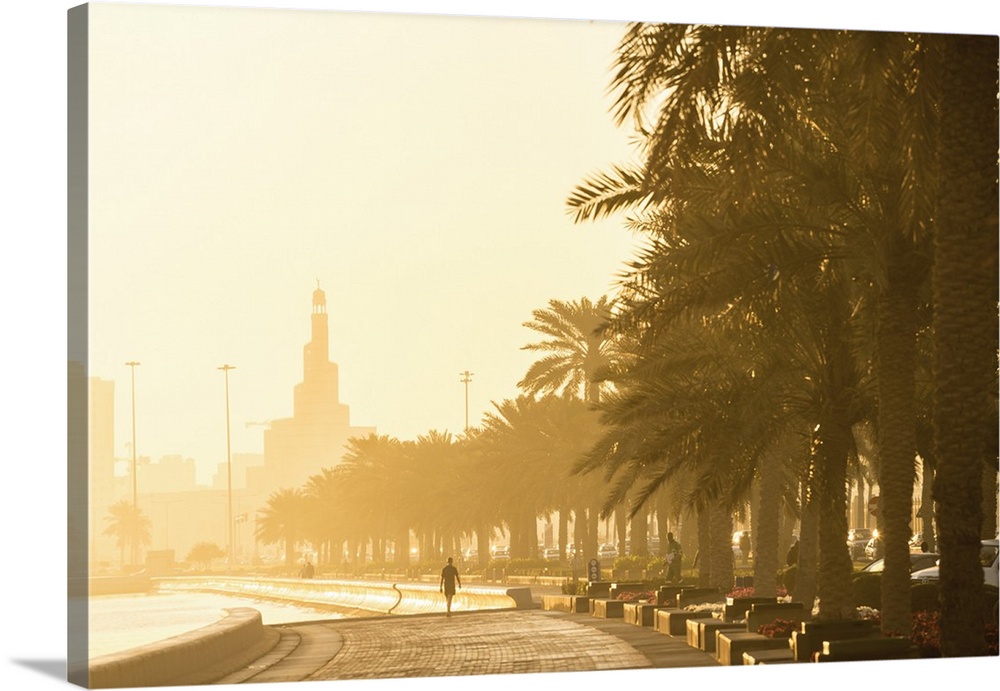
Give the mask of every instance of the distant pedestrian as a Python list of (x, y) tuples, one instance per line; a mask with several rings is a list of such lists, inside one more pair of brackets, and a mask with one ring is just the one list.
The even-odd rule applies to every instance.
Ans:
[(313, 578), (315, 571), (311, 561), (307, 559), (303, 565), (299, 576), (305, 579), (309, 579)]
[(452, 599), (456, 591), (456, 584), (461, 589), (461, 581), (457, 569), (453, 564), (453, 559), (449, 557), (446, 565), (442, 570), (439, 590), (444, 593), (446, 599), (447, 613), (449, 617), (451, 612)]
[(667, 565), (666, 580), (669, 582), (679, 582), (682, 580), (681, 573), (682, 549), (680, 543), (676, 541), (672, 532), (667, 532), (667, 538), (666, 555)]
[(795, 538), (786, 555), (786, 565), (789, 566), (796, 565), (798, 561), (799, 551), (799, 542), (797, 538)]
[(751, 549), (751, 539), (748, 531), (742, 531), (738, 540), (742, 561), (745, 566), (748, 563)]

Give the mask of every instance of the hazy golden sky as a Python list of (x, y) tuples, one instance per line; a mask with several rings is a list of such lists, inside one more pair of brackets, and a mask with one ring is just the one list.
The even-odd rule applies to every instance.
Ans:
[(230, 363), (233, 452), (262, 450), (262, 427), (245, 424), (291, 416), (293, 385), (301, 380), (301, 350), (309, 335), (310, 295), (318, 278), (328, 297), (332, 360), (341, 366), (340, 399), (351, 407), (352, 423), (406, 439), (434, 429), (460, 433), (464, 423), (464, 389), (458, 373), (471, 369), (470, 420), (474, 425), (493, 402), (512, 397), (533, 356), (519, 349), (536, 337), (521, 324), (551, 299), (596, 298), (609, 291), (635, 243), (620, 218), (577, 226), (566, 212), (565, 198), (583, 176), (631, 158), (630, 129), (614, 127), (608, 112), (610, 67), (623, 22), (459, 17), (318, 11), (95, 4), (91, 6), (90, 374), (117, 381), (116, 452), (125, 457), (130, 423), (127, 359), (143, 363), (136, 369), (138, 453), (155, 459), (172, 452), (196, 458), (204, 470), (225, 459), (224, 382), (217, 366)]
[(117, 381), (116, 452), (125, 457), (130, 434), (129, 368), (123, 362), (136, 359), (137, 448), (140, 455), (184, 454), (208, 465), (225, 459), (224, 381), (217, 367), (230, 362), (233, 452), (262, 450), (262, 428), (244, 424), (291, 416), (293, 385), (301, 380), (301, 348), (309, 337), (310, 298), (317, 278), (328, 296), (332, 359), (341, 366), (341, 401), (351, 406), (352, 423), (408, 439), (433, 429), (461, 432), (464, 425), (464, 389), (458, 373), (471, 369), (470, 422), (474, 425), (493, 402), (512, 396), (533, 357), (519, 349), (536, 337), (521, 324), (551, 299), (596, 298), (610, 290), (635, 241), (619, 219), (575, 227), (564, 200), (585, 175), (630, 156), (629, 130), (615, 128), (608, 113), (609, 70), (624, 24), (609, 22), (95, 4), (91, 8), (90, 374)]

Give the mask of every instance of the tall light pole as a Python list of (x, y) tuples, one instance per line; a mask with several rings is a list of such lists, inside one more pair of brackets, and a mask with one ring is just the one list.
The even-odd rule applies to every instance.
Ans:
[(465, 431), (468, 432), (469, 426), (469, 397), (468, 399), (469, 384), (472, 380), (471, 378), (474, 373), (472, 373), (467, 370), (459, 374), (464, 378), (460, 380), (465, 386)]
[(228, 536), (227, 545), (228, 564), (227, 570), (231, 570), (233, 562), (233, 523), (232, 500), (231, 449), (230, 422), (228, 372), (235, 367), (228, 364), (216, 368), (225, 372), (226, 419), (227, 459), (228, 510), (227, 515)]
[(135, 379), (134, 372), (135, 366), (142, 364), (136, 361), (129, 361), (124, 364), (130, 367), (131, 371), (131, 422), (132, 442), (131, 446), (132, 458), (132, 491), (133, 509), (137, 511), (137, 468), (136, 445), (136, 429), (135, 406)]

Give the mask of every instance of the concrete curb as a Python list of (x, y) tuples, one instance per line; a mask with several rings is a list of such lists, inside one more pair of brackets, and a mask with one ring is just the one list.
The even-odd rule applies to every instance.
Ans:
[(88, 666), (88, 684), (90, 688), (110, 688), (201, 684), (213, 681), (245, 664), (245, 659), (249, 654), (258, 655), (269, 640), (269, 631), (263, 626), (260, 613), (250, 608), (236, 608), (226, 611), (226, 616), (219, 622), (152, 644), (95, 658)]

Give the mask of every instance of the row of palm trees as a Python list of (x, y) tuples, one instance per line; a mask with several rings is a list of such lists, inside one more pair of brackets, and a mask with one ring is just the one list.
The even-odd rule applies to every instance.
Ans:
[(495, 531), (507, 533), (514, 558), (534, 555), (536, 518), (558, 511), (561, 548), (567, 546), (570, 516), (579, 554), (596, 554), (599, 517), (644, 519), (649, 510), (672, 517), (691, 510), (702, 551), (699, 580), (727, 589), (734, 582), (731, 543), (734, 510), (753, 499), (757, 592), (774, 593), (782, 512), (795, 513), (800, 537), (796, 599), (819, 597), (821, 619), (853, 618), (846, 489), (865, 455), (880, 486), (880, 528), (885, 542), (881, 624), (886, 631), (910, 631), (909, 541), (916, 459), (925, 462), (924, 483), (932, 487), (941, 562), (942, 650), (945, 655), (983, 654), (983, 583), (977, 556), (981, 537), (996, 531), (997, 413), (997, 40), (937, 35), (634, 24), (621, 41), (612, 85), (618, 124), (634, 123), (641, 161), (589, 177), (567, 200), (579, 221), (622, 212), (645, 245), (629, 263), (613, 299), (550, 302), (525, 324), (544, 338), (525, 348), (543, 355), (518, 383), (523, 395), (503, 402), (462, 437), (434, 431), (411, 442), (377, 435), (351, 440), (343, 463), (271, 498), (257, 526), (260, 540), (285, 543), (289, 561), (301, 540), (318, 547), (324, 560), (338, 561), (344, 546), (355, 563), (370, 553), (407, 565), (411, 533), (425, 558), (455, 550), (461, 537), (478, 539), (481, 560)]
[(509, 542), (511, 558), (537, 558), (537, 519), (558, 514), (560, 551), (564, 559), (570, 550), (570, 518), (575, 519), (573, 535), (579, 553), (597, 555), (602, 482), (600, 476), (573, 474), (573, 467), (599, 438), (598, 410), (582, 396), (596, 386), (593, 375), (607, 355), (600, 352), (609, 340), (594, 331), (609, 315), (606, 298), (595, 304), (585, 299), (576, 304), (553, 301), (547, 309), (536, 310), (527, 325), (547, 338), (525, 348), (548, 353), (531, 368), (520, 385), (525, 393), (499, 403), (462, 437), (433, 430), (411, 442), (382, 434), (350, 439), (341, 462), (311, 477), (303, 487), (281, 490), (272, 495), (258, 517), (257, 537), (264, 543), (284, 543), (288, 565), (294, 561), (299, 541), (317, 547), (322, 562), (339, 563), (343, 556), (356, 567), (369, 558), (393, 562), (401, 569), (410, 566), (410, 535), (414, 535), (421, 560), (437, 560), (441, 555), (457, 553), (463, 543), (475, 539), (481, 565), (489, 560), (491, 539), (503, 534)]
[[(851, 561), (846, 548), (846, 487), (862, 430), (874, 431), (885, 556), (882, 601), (883, 631), (910, 630), (908, 546), (916, 454), (936, 470), (933, 489), (941, 557), (942, 649), (946, 655), (982, 654), (982, 572), (975, 557), (981, 535), (996, 531), (997, 313), (997, 43), (994, 37), (634, 24), (620, 43), (613, 85), (616, 120), (635, 124), (642, 162), (590, 177), (567, 201), (580, 221), (630, 209), (630, 223), (647, 242), (625, 275), (607, 333), (627, 340), (629, 357), (603, 375), (613, 384), (602, 421), (611, 428), (580, 468), (602, 469), (623, 488), (641, 488), (640, 499), (680, 480), (723, 533), (728, 512), (754, 482), (771, 498), (801, 487), (800, 596), (817, 589), (822, 618), (854, 617), (850, 594)], [(775, 560), (773, 530), (758, 537), (758, 562)], [(711, 575), (728, 581), (727, 556), (719, 553), (710, 560)], [(760, 502), (773, 510), (760, 523), (773, 526), (775, 502)], [(764, 568), (757, 589), (772, 587)]]

